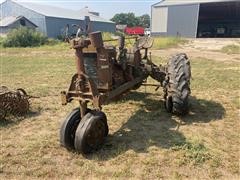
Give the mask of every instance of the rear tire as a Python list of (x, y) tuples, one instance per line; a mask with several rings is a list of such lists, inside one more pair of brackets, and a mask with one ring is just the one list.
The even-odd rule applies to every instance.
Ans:
[(164, 90), (165, 92), (164, 99), (165, 97), (165, 108), (166, 108), (168, 112), (170, 112), (174, 114), (181, 115), (187, 114), (189, 109), (188, 98), (191, 92), (190, 91), (190, 86), (191, 70), (190, 63), (188, 59), (187, 55), (182, 53), (183, 54), (178, 54), (172, 57), (169, 61), (167, 67), (167, 72), (165, 86)]
[(75, 148), (79, 153), (86, 154), (98, 149), (103, 143), (104, 142), (104, 138), (108, 135), (108, 128), (106, 116), (103, 112), (99, 111), (91, 111), (84, 116), (79, 124), (77, 129), (76, 132), (74, 144)]

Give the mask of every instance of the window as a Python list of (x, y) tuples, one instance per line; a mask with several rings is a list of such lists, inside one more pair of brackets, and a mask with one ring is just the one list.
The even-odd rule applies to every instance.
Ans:
[(20, 19), (20, 23), (22, 26), (26, 26), (26, 23), (24, 19)]

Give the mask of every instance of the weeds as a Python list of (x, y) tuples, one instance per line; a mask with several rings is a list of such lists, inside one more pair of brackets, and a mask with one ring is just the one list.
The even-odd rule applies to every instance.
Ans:
[(183, 44), (187, 42), (188, 41), (184, 39), (179, 37), (154, 37), (154, 42), (153, 49), (163, 49), (176, 47), (180, 44)]
[[(176, 47), (181, 44), (187, 43), (187, 40), (180, 37), (163, 37), (155, 36), (157, 37), (153, 37), (154, 41), (154, 43), (152, 49), (163, 49)], [(106, 32), (104, 32), (103, 35), (103, 39), (106, 40), (111, 40), (115, 39), (117, 41), (113, 41), (109, 43), (115, 46), (119, 45), (118, 44), (117, 42), (118, 36), (120, 34), (114, 34)], [(135, 36), (125, 36), (126, 40), (125, 39), (126, 47), (130, 47), (134, 44), (135, 40)], [(128, 38), (133, 38), (131, 39), (126, 39)]]
[(3, 41), (3, 47), (30, 47), (39, 46), (45, 44), (47, 41), (47, 37), (41, 33), (32, 29), (24, 27), (21, 27), (17, 29), (14, 29), (8, 33), (6, 38)]
[(183, 152), (183, 156), (181, 160), (181, 163), (185, 164), (189, 164), (198, 165), (205, 163), (206, 161), (211, 159), (212, 156), (211, 155), (209, 152), (209, 150), (205, 147), (203, 143), (198, 141), (199, 140), (194, 140), (196, 141), (188, 141), (180, 145), (177, 145), (172, 148), (172, 150), (182, 150)]
[(223, 47), (221, 51), (224, 53), (231, 54), (240, 54), (240, 46), (238, 45), (233, 45), (235, 44), (231, 45), (230, 45)]

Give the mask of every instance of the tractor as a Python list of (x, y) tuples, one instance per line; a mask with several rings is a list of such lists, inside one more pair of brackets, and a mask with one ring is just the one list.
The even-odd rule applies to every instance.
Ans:
[[(163, 88), (164, 100), (164, 105), (167, 111), (180, 116), (188, 113), (189, 107), (188, 101), (190, 93), (190, 83), (191, 73), (190, 62), (186, 54), (183, 53), (172, 56), (166, 66), (158, 66), (153, 63), (151, 55), (149, 51), (153, 44), (153, 38), (149, 37), (127, 37), (121, 36), (116, 40), (103, 40), (101, 31), (97, 31), (78, 36), (69, 41), (72, 49), (75, 51), (77, 73), (73, 75), (68, 91), (62, 91), (61, 96), (62, 104), (65, 105), (73, 101), (79, 101), (79, 106), (67, 115), (61, 124), (60, 133), (60, 144), (69, 150), (73, 150), (83, 154), (87, 154), (99, 149), (107, 136), (109, 131), (106, 114), (101, 111), (103, 105), (115, 100), (122, 95), (131, 90), (139, 88), (141, 85), (148, 86), (146, 80), (149, 76), (156, 80), (156, 84), (149, 84), (149, 85)], [(129, 38), (134, 38), (134, 45), (130, 48), (125, 48), (125, 40)], [(110, 45), (105, 42), (118, 41), (117, 46)], [(90, 109), (88, 104), (92, 104)]]

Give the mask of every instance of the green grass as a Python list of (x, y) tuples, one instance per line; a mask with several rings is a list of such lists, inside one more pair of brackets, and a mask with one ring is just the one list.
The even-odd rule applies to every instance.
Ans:
[(0, 36), (0, 47), (3, 48), (3, 45), (4, 37)]
[(181, 44), (183, 44), (187, 42), (188, 41), (184, 39), (179, 37), (154, 37), (154, 42), (153, 49), (163, 49), (176, 47)]
[[(171, 149), (175, 150), (182, 150), (184, 155), (183, 156), (180, 162), (182, 164), (186, 164), (184, 165), (191, 164), (196, 166), (197, 165), (202, 164), (211, 159), (212, 157), (212, 156), (209, 152), (209, 151), (204, 145), (201, 141), (200, 143), (199, 140), (193, 140), (180, 144), (178, 144)], [(179, 143), (178, 141), (177, 143)]]
[[(189, 115), (182, 117), (173, 116), (165, 111), (162, 100), (163, 93), (161, 89), (157, 91), (152, 87), (142, 87), (123, 96), (120, 101), (103, 106), (103, 111), (107, 114), (110, 133), (103, 146), (100, 150), (86, 157), (67, 150), (59, 145), (59, 127), (62, 120), (79, 103), (73, 102), (66, 106), (61, 106), (59, 95), (61, 90), (67, 90), (72, 76), (75, 72), (74, 50), (70, 49), (68, 45), (61, 44), (53, 46), (46, 46), (35, 48), (8, 48), (1, 50), (0, 63), (1, 69), (0, 84), (14, 89), (22, 87), (30, 94), (41, 98), (31, 99), (31, 112), (25, 117), (17, 119), (0, 120), (1, 147), (0, 160), (0, 179), (33, 179), (37, 178), (62, 179), (95, 179), (192, 179), (196, 178), (203, 179), (221, 178), (226, 179), (236, 179), (240, 176), (239, 167), (239, 120), (238, 116), (239, 108), (239, 64), (230, 61), (224, 62), (200, 58), (191, 59), (192, 71), (192, 79), (191, 83), (192, 95), (190, 99), (191, 109)], [(164, 63), (168, 60), (156, 57), (153, 53), (153, 61), (157, 64)], [(154, 83), (153, 79), (149, 79), (148, 83)]]
[(225, 46), (221, 49), (221, 52), (229, 54), (240, 54), (240, 45), (233, 45), (235, 44), (231, 45)]
[[(187, 40), (179, 37), (161, 37), (155, 36), (157, 37), (153, 37), (154, 41), (154, 43), (152, 49), (163, 49), (172, 48), (176, 47), (181, 44), (187, 43)], [(62, 42), (58, 40), (52, 39), (48, 39), (47, 44), (42, 46), (36, 47), (36, 48), (52, 50), (63, 50), (68, 46), (67, 43)], [(118, 34), (114, 34), (107, 32), (102, 32), (103, 40), (111, 40), (115, 39), (117, 41), (114, 41), (106, 42), (106, 44), (111, 45), (118, 46), (118, 40), (116, 39)], [(129, 48), (133, 46), (135, 41), (134, 36), (133, 39), (126, 39), (125, 42), (126, 47)], [(2, 45), (2, 41), (3, 43), (4, 38), (0, 37), (0, 48)], [(133, 36), (126, 36), (126, 38), (130, 38)], [(19, 48), (13, 48), (18, 50)], [(25, 48), (20, 48), (20, 49), (24, 49)]]
[[(156, 36), (152, 38), (154, 39), (154, 41), (152, 49), (162, 49), (173, 48), (185, 43), (187, 43), (187, 40), (180, 37), (164, 37)], [(115, 34), (104, 32), (103, 34), (103, 38), (104, 40), (108, 40), (113, 39), (114, 35)], [(132, 39), (125, 39), (126, 47), (131, 47), (134, 43), (135, 42), (134, 38)], [(116, 46), (118, 45), (117, 41), (113, 41), (115, 42), (110, 42), (107, 44), (114, 44), (112, 45)], [(126, 36), (126, 38), (131, 38), (131, 36)]]

